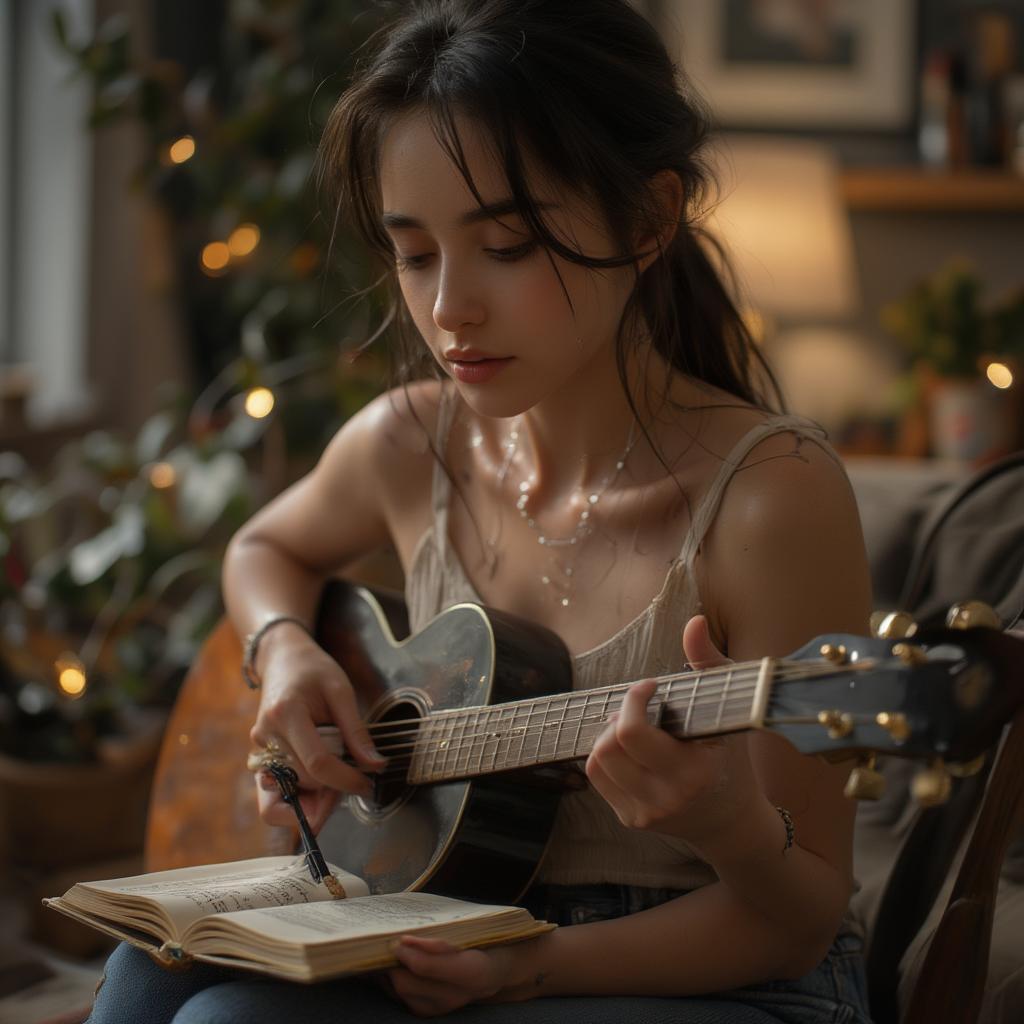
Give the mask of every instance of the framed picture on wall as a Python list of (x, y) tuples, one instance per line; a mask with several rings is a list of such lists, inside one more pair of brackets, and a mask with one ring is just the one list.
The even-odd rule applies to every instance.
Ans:
[(692, 81), (710, 103), (718, 120), (726, 126), (740, 128), (898, 131), (909, 127), (913, 118), (916, 71), (915, 0), (678, 0), (659, 4), (662, 27)]

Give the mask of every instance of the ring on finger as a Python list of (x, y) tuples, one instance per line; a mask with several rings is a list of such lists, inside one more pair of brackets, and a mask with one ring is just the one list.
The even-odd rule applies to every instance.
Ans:
[(254, 772), (266, 770), (272, 765), (283, 766), (292, 766), (292, 757), (282, 747), (280, 743), (275, 737), (271, 737), (266, 743), (262, 749), (252, 751), (248, 754), (246, 764), (248, 770)]

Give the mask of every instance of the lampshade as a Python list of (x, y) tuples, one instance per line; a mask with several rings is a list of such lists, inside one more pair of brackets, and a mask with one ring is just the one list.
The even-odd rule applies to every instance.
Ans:
[(724, 243), (740, 282), (740, 305), (771, 317), (807, 322), (829, 321), (851, 316), (859, 302), (849, 222), (839, 194), (836, 160), (828, 147), (814, 142), (784, 137), (725, 135), (720, 140), (714, 157), (722, 198), (707, 221), (707, 228)]

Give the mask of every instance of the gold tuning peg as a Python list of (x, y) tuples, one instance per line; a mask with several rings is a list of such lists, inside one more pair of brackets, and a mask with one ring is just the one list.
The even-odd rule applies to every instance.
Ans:
[(851, 772), (844, 788), (844, 795), (849, 798), (859, 800), (879, 800), (883, 794), (885, 787), (885, 778), (875, 769), (875, 755), (870, 755), (855, 766)]
[(911, 783), (911, 792), (915, 800), (925, 808), (942, 804), (948, 800), (951, 790), (951, 776), (941, 759), (936, 759), (929, 768), (923, 770), (915, 775)]
[(902, 611), (874, 611), (870, 618), (870, 628), (873, 636), (883, 639), (901, 639), (913, 636), (917, 629), (917, 625), (910, 614)]
[(957, 763), (947, 763), (947, 769), (952, 777), (959, 778), (967, 778), (978, 774), (984, 766), (987, 756), (983, 754), (969, 761)]
[(998, 616), (990, 606), (980, 601), (969, 601), (953, 605), (947, 613), (946, 624), (948, 628), (965, 629), (982, 626), (998, 629), (1003, 625)]

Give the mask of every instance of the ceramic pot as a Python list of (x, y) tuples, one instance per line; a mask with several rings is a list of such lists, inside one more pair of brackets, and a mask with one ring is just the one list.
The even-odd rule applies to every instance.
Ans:
[(983, 378), (935, 378), (929, 391), (929, 429), (931, 454), (939, 458), (968, 462), (975, 462), (996, 456), (1007, 450), (1012, 444), (1012, 426), (1004, 396)]

